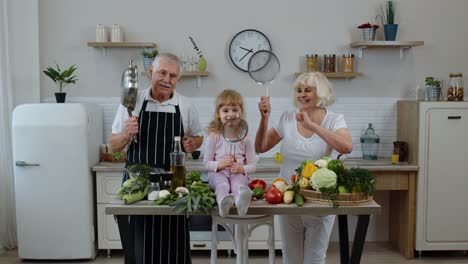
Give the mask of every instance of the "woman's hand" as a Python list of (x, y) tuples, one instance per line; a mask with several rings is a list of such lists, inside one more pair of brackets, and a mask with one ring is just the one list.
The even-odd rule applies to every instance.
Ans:
[(130, 138), (138, 134), (138, 117), (134, 116), (131, 117), (125, 121), (124, 127), (125, 129), (124, 133)]
[(243, 166), (236, 162), (234, 162), (231, 167), (230, 169), (231, 173), (238, 174), (240, 174), (244, 175), (245, 174), (245, 170)]
[(269, 118), (271, 110), (270, 97), (268, 96), (261, 96), (260, 99), (260, 101), (258, 105), (260, 113), (261, 113), (261, 117), (267, 119)]
[(296, 114), (296, 118), (297, 122), (301, 124), (306, 129), (314, 131), (314, 126), (317, 125), (316, 123), (312, 121), (308, 113), (302, 110)]
[(224, 159), (219, 162), (217, 167), (217, 171), (221, 170), (225, 168), (230, 167), (232, 166), (234, 162), (234, 158), (230, 155), (228, 155), (224, 157)]

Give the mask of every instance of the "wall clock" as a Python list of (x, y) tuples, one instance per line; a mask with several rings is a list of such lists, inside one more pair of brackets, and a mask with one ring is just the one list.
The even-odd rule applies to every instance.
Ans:
[(232, 39), (230, 43), (229, 50), (229, 55), (232, 62), (239, 70), (246, 72), (248, 71), (248, 62), (253, 53), (259, 50), (266, 50), (271, 51), (271, 45), (269, 40), (266, 35), (261, 32), (257, 30), (251, 29), (246, 29), (236, 34)]

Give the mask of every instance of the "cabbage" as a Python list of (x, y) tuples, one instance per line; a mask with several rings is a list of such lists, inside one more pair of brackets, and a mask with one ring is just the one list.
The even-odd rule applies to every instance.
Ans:
[(320, 168), (312, 175), (311, 180), (312, 186), (315, 190), (319, 190), (322, 188), (336, 188), (337, 182), (337, 177), (336, 173), (326, 168)]

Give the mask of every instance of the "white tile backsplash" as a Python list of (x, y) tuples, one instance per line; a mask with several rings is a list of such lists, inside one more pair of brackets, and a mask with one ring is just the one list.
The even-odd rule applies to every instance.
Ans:
[[(376, 130), (376, 134), (380, 136), (381, 142), (379, 149), (379, 157), (390, 157), (393, 150), (393, 143), (396, 139), (396, 103), (399, 98), (384, 98), (380, 97), (376, 98), (370, 97), (365, 98), (349, 97), (344, 98), (338, 98), (336, 102), (330, 107), (331, 111), (344, 114), (345, 119), (347, 123), (353, 139), (354, 149), (350, 157), (361, 157), (360, 136), (364, 133), (368, 123), (373, 123)], [(120, 102), (120, 98), (116, 97), (105, 98), (103, 97), (76, 97), (74, 98), (67, 98), (67, 102), (92, 102), (102, 106), (104, 113), (104, 137), (103, 142), (106, 142), (111, 132), (111, 127), (115, 113)], [(214, 102), (215, 98), (197, 97), (193, 97), (191, 100), (197, 108), (202, 126), (206, 127), (213, 117)], [(260, 117), (257, 106), (258, 98), (244, 98), (247, 120), (249, 127), (249, 134), (254, 138)], [(271, 99), (272, 109), (270, 124), (275, 124), (284, 110), (293, 108), (292, 98), (288, 97), (277, 97)], [(260, 154), (260, 156), (271, 156), (274, 152), (279, 151), (279, 145), (273, 149), (266, 153)], [(49, 97), (45, 102), (52, 102), (55, 100)]]

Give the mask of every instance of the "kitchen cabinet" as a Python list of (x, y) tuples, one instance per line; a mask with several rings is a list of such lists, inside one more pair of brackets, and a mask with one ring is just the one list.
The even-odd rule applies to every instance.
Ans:
[(468, 156), (466, 152), (468, 148), (468, 141), (466, 137), (468, 129), (468, 102), (432, 102), (398, 101), (398, 140), (409, 142), (409, 162), (418, 163), (420, 168), (418, 177), (417, 190), (416, 225), (416, 239), (415, 248), (420, 251), (429, 250), (468, 250), (468, 212), (467, 208), (468, 194), (466, 190), (468, 183), (467, 171), (468, 167)]
[(404, 54), (404, 50), (417, 46), (421, 46), (424, 45), (424, 41), (354, 41), (356, 42), (352, 42), (350, 46), (353, 48), (358, 48), (358, 57), (362, 59), (363, 53), (363, 49), (372, 48), (396, 48), (400, 49), (400, 59), (402, 59)]

